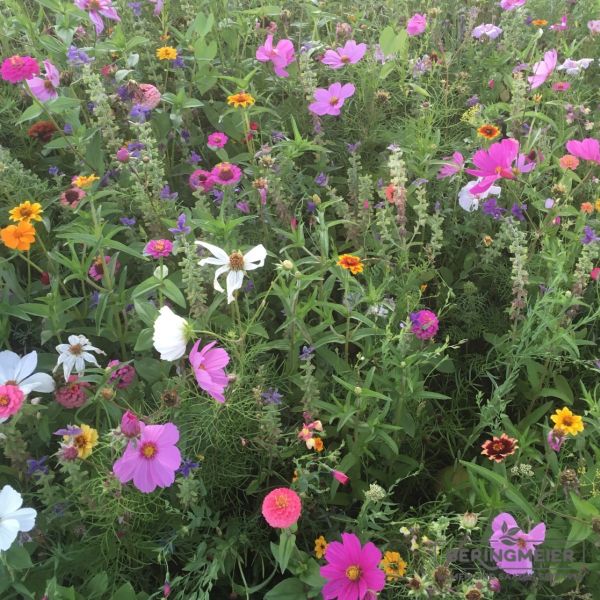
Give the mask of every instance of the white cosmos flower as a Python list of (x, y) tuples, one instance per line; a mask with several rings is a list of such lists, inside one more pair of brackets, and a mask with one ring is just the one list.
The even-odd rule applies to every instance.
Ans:
[(62, 364), (63, 366), (64, 378), (66, 382), (74, 369), (80, 377), (85, 373), (85, 361), (99, 367), (98, 363), (95, 357), (91, 352), (96, 352), (104, 355), (105, 353), (99, 349), (92, 346), (87, 338), (82, 335), (72, 335), (68, 337), (68, 344), (60, 344), (56, 346), (56, 351), (60, 354), (54, 371)]
[(267, 255), (267, 251), (261, 243), (242, 255), (238, 250), (229, 255), (222, 249), (214, 245), (200, 241), (194, 242), (210, 251), (214, 258), (204, 258), (199, 261), (200, 267), (206, 264), (217, 265), (220, 267), (215, 270), (214, 286), (215, 290), (222, 292), (224, 291), (218, 281), (218, 277), (224, 273), (227, 273), (226, 283), (228, 304), (234, 300), (234, 292), (242, 287), (243, 278), (246, 271), (254, 270), (260, 267), (264, 266), (264, 262)]
[(557, 71), (563, 70), (569, 75), (577, 75), (583, 70), (587, 69), (594, 60), (595, 59), (591, 59), (586, 58), (578, 60), (566, 59), (563, 64), (556, 67)]
[(25, 396), (34, 391), (47, 393), (52, 392), (55, 388), (55, 384), (53, 379), (50, 375), (43, 373), (34, 373), (37, 365), (37, 352), (33, 351), (21, 358), (15, 353), (9, 350), (0, 352), (0, 385), (12, 384), (18, 386)]
[(9, 485), (5, 485), (0, 492), (0, 551), (5, 551), (9, 549), (15, 540), (20, 530), (28, 533), (34, 526), (37, 513), (33, 508), (21, 508), (23, 501), (21, 494)]
[(153, 342), (154, 348), (161, 354), (160, 358), (163, 360), (173, 361), (183, 356), (186, 350), (189, 325), (187, 321), (177, 315), (168, 306), (164, 306), (159, 310), (159, 315), (154, 323)]
[(492, 185), (488, 190), (479, 194), (472, 194), (470, 191), (476, 184), (480, 182), (482, 178), (477, 178), (479, 179), (467, 183), (460, 191), (458, 200), (461, 207), (468, 212), (472, 212), (478, 209), (480, 200), (487, 198), (489, 195), (500, 196), (501, 192), (501, 187)]

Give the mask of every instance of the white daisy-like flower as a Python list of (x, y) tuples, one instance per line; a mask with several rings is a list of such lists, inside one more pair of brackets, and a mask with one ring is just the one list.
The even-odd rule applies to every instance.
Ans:
[(200, 241), (194, 242), (210, 251), (214, 258), (204, 258), (199, 261), (200, 267), (206, 264), (219, 265), (215, 272), (214, 283), (214, 289), (220, 292), (224, 291), (217, 278), (224, 273), (227, 273), (226, 283), (228, 304), (234, 300), (234, 292), (242, 287), (243, 279), (245, 272), (264, 266), (264, 262), (267, 255), (267, 251), (262, 244), (256, 246), (243, 255), (240, 251), (236, 251), (228, 255), (224, 250), (214, 245)]
[(0, 492), (0, 551), (6, 551), (11, 547), (20, 531), (27, 532), (33, 529), (37, 513), (33, 508), (21, 508), (23, 501), (21, 494), (9, 485), (5, 485)]
[(56, 346), (56, 351), (60, 354), (55, 369), (56, 371), (61, 364), (63, 365), (64, 378), (66, 382), (74, 369), (80, 377), (85, 373), (85, 363), (88, 362), (99, 367), (96, 357), (90, 352), (94, 352), (105, 355), (103, 351), (91, 345), (89, 340), (84, 335), (72, 335), (68, 337), (68, 344), (60, 344)]
[(159, 312), (159, 316), (154, 323), (153, 342), (154, 347), (160, 354), (162, 360), (174, 361), (183, 356), (186, 350), (189, 329), (189, 325), (187, 321), (173, 312), (168, 306), (162, 306)]
[(20, 389), (25, 396), (34, 391), (46, 393), (52, 392), (55, 388), (55, 383), (53, 379), (50, 375), (43, 373), (34, 373), (37, 366), (37, 352), (33, 351), (21, 358), (15, 353), (9, 350), (0, 352), (0, 385), (14, 385), (20, 388)]

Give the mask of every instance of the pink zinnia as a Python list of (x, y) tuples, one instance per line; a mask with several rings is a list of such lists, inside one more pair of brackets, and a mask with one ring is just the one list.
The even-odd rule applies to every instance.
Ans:
[(571, 85), (569, 82), (554, 82), (551, 87), (555, 91), (562, 92), (570, 89)]
[(477, 185), (470, 190), (472, 194), (478, 194), (486, 191), (500, 178), (514, 179), (515, 175), (512, 167), (514, 162), (519, 157), (519, 142), (513, 138), (508, 138), (496, 143), (492, 144), (488, 150), (481, 149), (474, 154), (472, 161), (477, 168), (466, 169), (466, 172), (482, 179)]
[(157, 240), (150, 240), (145, 247), (143, 252), (145, 256), (150, 256), (156, 259), (169, 256), (171, 254), (173, 247), (172, 241), (165, 239), (159, 239)]
[(197, 169), (189, 176), (189, 183), (190, 187), (194, 190), (201, 188), (204, 192), (208, 192), (214, 187), (215, 183), (215, 179), (210, 172), (202, 169)]
[(23, 404), (25, 397), (25, 395), (17, 385), (6, 384), (4, 385), (0, 385), (0, 420), (4, 420), (18, 412)]
[(96, 34), (99, 35), (104, 29), (104, 24), (102, 18), (102, 16), (115, 21), (120, 21), (120, 18), (117, 13), (116, 9), (112, 4), (112, 0), (74, 0), (75, 6), (83, 10), (88, 12), (88, 16), (95, 26)]
[(556, 50), (552, 49), (544, 54), (544, 60), (535, 63), (532, 68), (533, 72), (533, 75), (529, 76), (528, 80), (531, 85), (532, 90), (541, 86), (553, 72), (556, 66), (558, 54)]
[(117, 388), (121, 389), (125, 389), (129, 387), (135, 378), (136, 372), (134, 367), (129, 364), (122, 364), (118, 359), (113, 359), (107, 364), (107, 369), (112, 370), (110, 377), (110, 382), (115, 383)]
[(229, 139), (225, 133), (219, 132), (214, 132), (209, 135), (207, 140), (207, 144), (209, 148), (214, 149), (212, 150), (223, 148), (227, 143)]
[(121, 433), (125, 436), (129, 438), (137, 438), (141, 434), (143, 422), (131, 411), (127, 410), (123, 415), (121, 421), (120, 427)]
[(237, 166), (228, 162), (223, 162), (216, 165), (211, 171), (211, 176), (215, 182), (215, 183), (223, 185), (234, 185), (238, 183), (242, 176), (242, 170)]
[(55, 400), (65, 408), (69, 409), (78, 408), (84, 405), (87, 399), (87, 395), (86, 390), (90, 387), (90, 383), (84, 381), (80, 381), (77, 375), (70, 375), (68, 381), (65, 385), (58, 388), (55, 393)]
[(385, 587), (385, 574), (379, 567), (383, 555), (371, 541), (362, 546), (358, 537), (354, 534), (342, 533), (342, 542), (332, 542), (328, 544), (325, 555), (328, 564), (320, 568), (320, 573), (327, 581), (322, 590), (324, 600), (353, 600), (374, 599), (377, 593)]
[(599, 280), (600, 276), (600, 267), (594, 267), (591, 271), (590, 276), (592, 280), (597, 281)]
[(441, 167), (437, 175), (437, 179), (441, 179), (454, 176), (456, 174), (461, 171), (464, 165), (464, 159), (463, 155), (459, 152), (455, 152), (451, 157), (444, 157), (444, 160), (449, 161)]
[(523, 6), (526, 2), (526, 0), (501, 0), (500, 5), (503, 10), (509, 11), (521, 6)]
[(179, 432), (176, 426), (170, 422), (163, 425), (145, 425), (140, 422), (141, 436), (136, 442), (130, 441), (122, 457), (113, 464), (113, 472), (122, 484), (133, 480), (134, 486), (143, 493), (150, 493), (157, 487), (165, 488), (171, 486), (175, 479), (175, 473), (181, 464), (181, 454), (175, 444), (179, 441)]
[(287, 528), (296, 523), (300, 516), (302, 507), (300, 498), (297, 493), (288, 488), (277, 488), (265, 496), (262, 505), (262, 514), (269, 525), (274, 528)]
[(337, 481), (343, 485), (345, 485), (349, 482), (350, 478), (344, 473), (340, 471), (336, 470), (332, 470), (332, 475)]
[(438, 330), (439, 326), (439, 321), (436, 315), (432, 311), (426, 310), (421, 310), (414, 313), (411, 313), (410, 318), (412, 324), (411, 331), (418, 339), (425, 340), (434, 337)]
[(161, 100), (161, 93), (154, 85), (150, 84), (143, 83), (138, 86), (140, 92), (141, 100), (137, 102), (137, 104), (147, 110), (151, 110), (157, 107)]
[(427, 23), (425, 15), (417, 13), (410, 18), (407, 24), (406, 30), (409, 36), (417, 36), (421, 34), (425, 31)]
[(273, 34), (267, 36), (264, 44), (257, 49), (256, 54), (256, 59), (261, 62), (272, 62), (274, 67), (275, 74), (280, 77), (288, 77), (289, 73), (284, 69), (295, 60), (295, 51), (292, 41), (288, 39), (281, 39), (274, 48), (273, 43)]
[(581, 159), (593, 162), (600, 164), (600, 141), (594, 138), (586, 138), (581, 141), (575, 140), (570, 140), (566, 143), (566, 147), (569, 153)]
[(189, 354), (189, 360), (195, 375), (199, 387), (205, 391), (218, 402), (225, 403), (225, 398), (223, 393), (229, 382), (228, 377), (224, 370), (225, 366), (229, 363), (230, 358), (226, 350), (219, 348), (214, 348), (216, 342), (209, 343), (200, 350), (198, 348), (201, 340), (197, 340)]
[(349, 64), (354, 64), (360, 61), (363, 57), (367, 49), (367, 45), (363, 43), (358, 44), (353, 40), (348, 40), (344, 46), (335, 50), (327, 50), (322, 58), (321, 62), (333, 69), (339, 69)]
[(31, 78), (39, 73), (39, 66), (36, 60), (29, 56), (23, 56), (15, 55), (4, 60), (0, 68), (0, 75), (2, 79), (11, 83), (14, 84), (24, 81)]
[(60, 75), (58, 70), (50, 61), (47, 60), (43, 61), (45, 69), (45, 77), (34, 77), (26, 81), (31, 93), (41, 102), (44, 103), (57, 98), (58, 94), (57, 89), (60, 83)]
[[(97, 257), (88, 271), (89, 276), (96, 281), (102, 280), (104, 273), (104, 265), (105, 263), (107, 267), (111, 261), (111, 257), (107, 255), (108, 256), (104, 256), (104, 264), (103, 264), (101, 257)], [(117, 261), (115, 265), (115, 269), (114, 272), (116, 273), (120, 267), (120, 263)]]
[(346, 99), (352, 97), (355, 92), (355, 87), (352, 83), (343, 84), (337, 82), (330, 85), (328, 89), (322, 88), (317, 88), (314, 93), (315, 102), (309, 105), (309, 110), (315, 114), (320, 115), (327, 115), (338, 116)]

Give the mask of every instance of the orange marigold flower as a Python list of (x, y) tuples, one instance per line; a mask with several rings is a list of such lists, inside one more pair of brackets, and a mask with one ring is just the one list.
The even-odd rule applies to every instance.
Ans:
[(349, 254), (344, 254), (339, 256), (339, 261), (338, 259), (337, 265), (341, 266), (343, 269), (351, 271), (352, 274), (355, 275), (363, 272), (363, 265), (362, 261), (360, 257)]
[(594, 211), (594, 205), (589, 202), (585, 202), (581, 204), (580, 209), (583, 212), (587, 214), (592, 214)]
[(481, 454), (488, 457), (489, 459), (499, 463), (507, 457), (515, 453), (515, 452), (518, 447), (516, 439), (508, 437), (506, 433), (504, 433), (499, 437), (493, 436), (491, 440), (488, 440), (482, 444), (482, 450)]
[(574, 170), (578, 167), (579, 163), (579, 159), (571, 154), (566, 154), (559, 159), (559, 164), (562, 169), (570, 169)]
[(27, 221), (21, 221), (16, 225), (10, 225), (0, 230), (0, 236), (4, 244), (9, 248), (27, 252), (35, 241), (35, 229), (31, 223)]
[(32, 203), (28, 200), (27, 200), (9, 211), (9, 213), (11, 220), (16, 222), (25, 221), (29, 222), (33, 220), (37, 221), (41, 221), (42, 219), (41, 215), (43, 211), (42, 207), (40, 203)]
[(531, 24), (538, 27), (542, 27), (548, 24), (548, 21), (544, 19), (535, 19), (531, 21)]
[(478, 135), (485, 138), (485, 139), (492, 140), (500, 135), (501, 131), (497, 126), (490, 124), (485, 124), (480, 126), (477, 130)]
[(238, 107), (246, 108), (254, 104), (255, 100), (251, 94), (244, 92), (240, 92), (233, 95), (227, 96), (227, 103), (235, 108), (240, 108)]
[(308, 440), (307, 440), (306, 444), (308, 449), (313, 449), (317, 452), (322, 452), (324, 448), (324, 444), (321, 438), (315, 436)]

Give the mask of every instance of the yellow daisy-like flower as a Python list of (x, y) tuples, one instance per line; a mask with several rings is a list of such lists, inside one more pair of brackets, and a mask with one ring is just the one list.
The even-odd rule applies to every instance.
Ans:
[(156, 57), (160, 60), (177, 60), (177, 51), (175, 48), (168, 46), (164, 46), (156, 49)]
[(480, 126), (477, 130), (478, 135), (485, 138), (485, 139), (492, 140), (500, 135), (501, 131), (497, 126), (490, 124), (485, 124)]
[(596, 212), (600, 212), (600, 198), (596, 200), (594, 204)]
[(92, 185), (96, 181), (100, 179), (98, 176), (92, 174), (87, 176), (81, 175), (74, 178), (72, 182), (75, 187), (82, 188), (86, 188)]
[(19, 222), (23, 221), (28, 222), (33, 221), (41, 221), (42, 219), (41, 215), (43, 211), (41, 204), (37, 203), (32, 203), (28, 200), (27, 200), (9, 211), (9, 214), (12, 221)]
[(343, 269), (348, 270), (354, 275), (358, 274), (363, 272), (364, 266), (360, 257), (354, 255), (348, 254), (342, 254), (339, 258), (337, 265), (342, 267)]
[(233, 95), (227, 96), (227, 103), (235, 108), (240, 108), (238, 107), (246, 108), (254, 104), (255, 100), (253, 96), (248, 93), (244, 92), (240, 92)]
[(321, 534), (315, 541), (314, 552), (317, 559), (322, 559), (325, 554), (328, 544), (325, 538)]
[(386, 551), (380, 565), (386, 575), (388, 581), (392, 581), (404, 576), (406, 571), (407, 564), (398, 552)]
[[(81, 433), (75, 436), (73, 440), (73, 446), (77, 449), (78, 457), (81, 459), (85, 459), (91, 455), (93, 448), (98, 444), (98, 431), (85, 424), (81, 424), (78, 429), (81, 429)], [(65, 435), (63, 439), (68, 442), (71, 440), (71, 436)]]
[(561, 409), (559, 409), (550, 417), (554, 424), (556, 429), (562, 430), (565, 434), (569, 434), (575, 436), (584, 430), (584, 426), (582, 417), (574, 414), (566, 406)]

